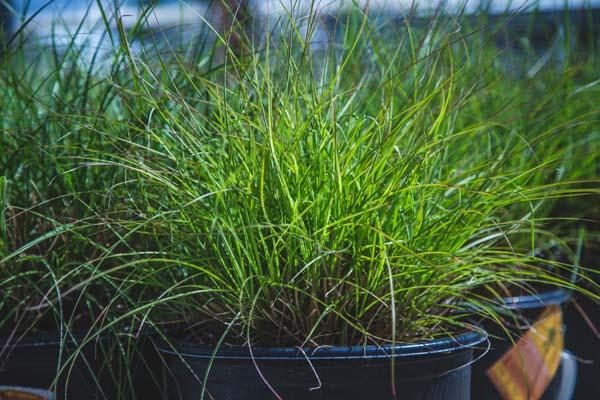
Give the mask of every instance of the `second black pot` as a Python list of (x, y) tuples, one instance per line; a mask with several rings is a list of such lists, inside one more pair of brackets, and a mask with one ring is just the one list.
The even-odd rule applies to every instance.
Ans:
[[(214, 348), (193, 346), (182, 343), (161, 350), (165, 366), (164, 371), (169, 399), (201, 399), (204, 378), (211, 363), (204, 398), (218, 400), (261, 400), (272, 399), (301, 400), (393, 399), (395, 390), (397, 399), (469, 400), (470, 396), (470, 384), (473, 349), (479, 346), (484, 347), (485, 336), (475, 332), (468, 332), (455, 337), (410, 344), (399, 344), (394, 346), (324, 347), (314, 349), (282, 348), (256, 348), (251, 353), (247, 347), (224, 347), (213, 356)], [(392, 385), (392, 375), (395, 381)]]
[(19, 387), (36, 392), (45, 392), (52, 393), (52, 400), (140, 400), (167, 399), (166, 395), (161, 392), (159, 351), (154, 347), (155, 335), (146, 334), (137, 336), (105, 334), (97, 338), (85, 342), (85, 333), (79, 332), (62, 341), (57, 333), (40, 333), (15, 340), (0, 339), (0, 387)]
[(116, 366), (114, 355), (118, 353), (115, 348), (115, 342), (105, 337), (87, 342), (83, 345), (86, 335), (81, 332), (60, 339), (59, 333), (38, 333), (20, 338), (0, 338), (0, 386), (20, 387), (51, 392), (56, 400), (70, 399), (79, 400), (114, 400), (120, 397), (116, 375), (120, 375), (122, 370)]
[[(535, 365), (535, 361), (527, 365), (522, 360), (530, 354), (520, 354), (514, 345), (532, 328), (528, 324), (540, 319), (544, 312), (554, 312), (553, 318), (557, 321), (556, 330), (563, 330), (561, 308), (571, 297), (570, 293), (563, 289), (556, 289), (543, 291), (538, 294), (510, 297), (504, 299), (504, 308), (509, 309), (519, 316), (518, 320), (506, 317), (504, 326), (500, 327), (497, 323), (485, 322), (479, 322), (489, 334), (490, 348), (484, 352), (480, 352), (475, 356), (481, 359), (473, 374), (472, 381), (472, 399), (499, 400), (506, 397), (509, 390), (516, 391), (527, 386), (527, 391), (532, 392), (530, 381), (546, 372), (530, 366)], [(562, 371), (562, 365), (560, 365), (542, 395), (542, 400), (564, 400), (558, 394), (564, 392), (563, 388), (571, 383), (564, 381), (566, 375)], [(494, 381), (489, 374), (490, 369), (499, 363), (502, 358), (507, 356), (507, 352), (513, 352), (512, 362), (505, 362), (511, 373), (507, 372), (504, 384), (498, 380)], [(551, 348), (558, 343), (562, 343), (562, 338), (555, 343), (551, 343), (546, 351), (557, 351), (555, 355), (550, 356), (545, 353), (540, 356), (550, 358), (556, 357), (560, 360), (562, 348)], [(524, 393), (525, 399), (532, 393)], [(508, 391), (503, 394), (499, 388)], [(527, 374), (530, 378), (525, 378), (523, 374)]]

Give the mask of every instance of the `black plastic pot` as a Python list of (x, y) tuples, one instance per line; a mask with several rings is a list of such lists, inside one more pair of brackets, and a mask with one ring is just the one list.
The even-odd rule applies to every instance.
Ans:
[[(57, 334), (37, 334), (14, 341), (9, 341), (5, 338), (0, 340), (0, 386), (22, 387), (31, 389), (46, 390), (54, 393), (56, 400), (67, 399), (81, 400), (86, 399), (105, 399), (114, 400), (116, 396), (116, 387), (110, 378), (112, 365), (107, 355), (109, 351), (107, 340), (94, 341), (82, 347), (77, 342), (84, 338), (83, 334), (61, 342)], [(59, 372), (60, 366), (67, 365), (65, 369)], [(68, 361), (71, 356), (75, 360), (71, 363)]]
[[(485, 336), (475, 332), (468, 332), (455, 337), (410, 344), (400, 344), (393, 346), (323, 347), (314, 349), (282, 348), (255, 348), (251, 353), (247, 347), (223, 347), (213, 356), (214, 348), (193, 346), (182, 343), (172, 348), (166, 347), (161, 350), (165, 366), (164, 371), (169, 399), (201, 399), (204, 378), (211, 363), (204, 398), (218, 400), (250, 400), (283, 399), (288, 400), (393, 399), (394, 389), (398, 399), (409, 400), (413, 399), (466, 400), (470, 398), (471, 365), (473, 357), (473, 349), (479, 346), (484, 347)], [(392, 385), (392, 370), (395, 381)]]
[[(573, 399), (577, 400), (600, 399), (600, 347), (598, 338), (584, 318), (588, 318), (597, 328), (600, 320), (600, 305), (590, 298), (583, 296), (576, 297), (577, 306), (570, 304), (565, 313), (565, 322), (569, 328), (566, 337), (566, 345), (577, 358), (587, 361), (579, 364), (577, 385)], [(600, 249), (589, 247), (584, 250), (581, 265), (592, 270), (600, 271)], [(590, 273), (589, 277), (593, 279), (600, 286), (600, 276)]]
[[(514, 343), (528, 331), (527, 325), (517, 326), (511, 318), (507, 318), (505, 326), (501, 327), (494, 323), (480, 322), (489, 335), (490, 347), (487, 352), (480, 352), (475, 355), (482, 357), (472, 375), (472, 399), (501, 400), (502, 396), (487, 374), (488, 370), (508, 351), (514, 347)], [(542, 292), (536, 295), (528, 295), (504, 298), (504, 306), (518, 313), (523, 320), (534, 321), (550, 306), (563, 306), (571, 297), (571, 293), (563, 289), (555, 289)], [(542, 400), (566, 400), (559, 395), (565, 392), (565, 388), (573, 383), (568, 380), (574, 379), (572, 371), (563, 371), (563, 368), (572, 368), (571, 360), (566, 367), (563, 361), (543, 394)], [(538, 371), (527, 371), (531, 376)], [(566, 353), (562, 356), (563, 360), (567, 357)]]
[[(114, 335), (103, 335), (98, 339), (94, 339), (81, 346), (85, 338), (83, 333), (74, 334), (69, 340), (64, 340), (62, 346), (57, 334), (38, 334), (26, 337), (16, 342), (0, 338), (0, 386), (20, 387), (51, 392), (54, 400), (72, 399), (77, 400), (138, 400), (166, 399), (162, 391), (159, 351), (154, 346), (155, 335), (147, 333), (134, 338), (129, 335), (121, 335), (119, 343)], [(64, 368), (59, 374), (59, 361)]]

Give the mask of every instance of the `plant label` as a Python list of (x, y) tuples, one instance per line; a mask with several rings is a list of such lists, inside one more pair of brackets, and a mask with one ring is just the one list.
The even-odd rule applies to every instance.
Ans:
[(546, 308), (539, 318), (534, 322), (529, 330), (493, 365), (488, 369), (487, 374), (490, 379), (505, 400), (539, 400), (556, 373), (560, 364), (561, 356), (564, 346), (564, 339), (562, 321), (562, 312), (559, 306), (551, 306)]

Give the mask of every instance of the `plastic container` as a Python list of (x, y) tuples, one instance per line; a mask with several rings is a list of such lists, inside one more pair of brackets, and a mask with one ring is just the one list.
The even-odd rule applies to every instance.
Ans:
[[(205, 399), (224, 400), (261, 400), (272, 399), (301, 400), (394, 399), (394, 390), (398, 399), (409, 400), (413, 399), (466, 400), (470, 398), (471, 367), (474, 347), (487, 347), (486, 337), (477, 332), (467, 332), (455, 337), (410, 344), (399, 344), (394, 346), (324, 347), (314, 349), (282, 348), (256, 348), (250, 353), (247, 347), (224, 347), (213, 356), (214, 348), (193, 346), (181, 343), (174, 349), (164, 347), (161, 351), (165, 365), (164, 372), (169, 399), (177, 400), (200, 399), (203, 391), (203, 382), (209, 365), (212, 361), (206, 387)], [(392, 370), (395, 381), (392, 385)]]
[[(16, 341), (9, 341), (5, 338), (0, 339), (0, 386), (21, 387), (33, 390), (53, 392), (55, 400), (68, 399), (80, 400), (87, 399), (100, 399), (115, 400), (116, 386), (110, 378), (111, 367), (110, 358), (106, 356), (108, 350), (106, 340), (94, 341), (80, 349), (76, 342), (84, 338), (84, 335), (78, 335), (73, 339), (63, 341), (63, 346), (57, 334), (37, 334), (23, 338)], [(67, 360), (73, 355), (75, 360), (72, 364), (67, 364)], [(65, 369), (59, 372), (60, 366), (67, 365)]]
[[(487, 353), (483, 352), (476, 353), (476, 357), (482, 357), (473, 373), (472, 382), (472, 399), (501, 400), (503, 397), (486, 372), (503, 356), (514, 347), (514, 343), (527, 332), (530, 327), (525, 325), (521, 326), (516, 326), (511, 319), (507, 319), (506, 323), (502, 328), (493, 323), (480, 323), (489, 334), (490, 347)], [(515, 311), (527, 321), (534, 321), (550, 306), (557, 306), (562, 307), (571, 297), (570, 292), (560, 288), (542, 292), (536, 295), (531, 295), (508, 297), (504, 299), (504, 307)], [(559, 396), (564, 385), (569, 385), (568, 380), (574, 379), (570, 371), (563, 371), (563, 363), (566, 356), (563, 354), (561, 364), (543, 394), (542, 399), (547, 400), (566, 400)], [(539, 371), (527, 371), (531, 376)], [(509, 336), (504, 329), (509, 330)], [(571, 369), (572, 362), (567, 368)]]
[[(168, 399), (162, 391), (159, 351), (154, 347), (154, 330), (148, 330), (136, 339), (126, 335), (121, 336), (122, 340), (118, 344), (113, 335), (103, 335), (99, 339), (95, 338), (82, 347), (77, 344), (82, 343), (85, 337), (83, 333), (72, 335), (71, 339), (63, 341), (63, 348), (57, 334), (39, 334), (23, 338), (16, 343), (0, 338), (0, 386), (19, 387), (31, 390), (52, 393), (52, 400), (114, 400), (118, 399), (135, 400)], [(59, 359), (62, 367), (67, 362), (72, 362), (61, 371), (58, 380)]]

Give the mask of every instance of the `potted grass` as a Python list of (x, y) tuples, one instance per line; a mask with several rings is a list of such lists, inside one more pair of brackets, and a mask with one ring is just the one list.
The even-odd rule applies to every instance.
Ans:
[[(495, 305), (499, 297), (484, 296), (477, 290), (499, 283), (518, 286), (528, 282), (555, 282), (573, 288), (570, 282), (539, 266), (536, 255), (498, 246), (514, 233), (502, 218), (506, 208), (535, 203), (549, 190), (521, 179), (531, 168), (516, 176), (497, 167), (496, 156), (467, 165), (452, 157), (488, 128), (488, 120), (457, 129), (455, 125), (467, 96), (457, 85), (461, 70), (443, 53), (450, 40), (432, 29), (417, 49), (409, 39), (393, 51), (386, 50), (365, 17), (354, 32), (348, 31), (345, 44), (316, 59), (306, 50), (309, 39), (269, 40), (259, 49), (240, 55), (230, 52), (224, 66), (206, 71), (185, 70), (183, 80), (196, 94), (182, 99), (166, 63), (161, 63), (162, 73), (142, 68), (132, 55), (129, 62), (138, 66), (138, 82), (149, 94), (141, 99), (156, 111), (145, 126), (146, 142), (119, 154), (102, 154), (102, 163), (136, 176), (126, 182), (131, 218), (118, 222), (151, 248), (131, 255), (136, 285), (152, 287), (160, 292), (138, 308), (144, 320), (166, 327), (160, 347), (169, 398), (261, 399), (278, 398), (469, 398), (472, 350), (483, 345), (486, 336), (470, 322), (477, 315), (500, 321)], [(160, 101), (149, 95), (160, 90)]]
[[(115, 98), (113, 84), (103, 84), (101, 77), (107, 63), (96, 60), (98, 49), (92, 60), (84, 59), (90, 44), (70, 42), (66, 47), (49, 47), (33, 39), (14, 45), (0, 60), (0, 206), (0, 355), (0, 388), (9, 387), (13, 396), (17, 387), (52, 393), (53, 398), (100, 399), (133, 398), (129, 362), (136, 352), (135, 340), (130, 337), (125, 320), (117, 327), (113, 320), (118, 308), (126, 308), (129, 301), (103, 272), (88, 263), (101, 255), (116, 234), (99, 216), (113, 210), (110, 188), (114, 175), (82, 165), (81, 157), (87, 147), (110, 148), (111, 143), (96, 132), (106, 130), (117, 131), (118, 125), (110, 121), (126, 113)], [(114, 82), (118, 82), (121, 77), (116, 57), (111, 69)]]
[[(98, 2), (98, 10), (105, 18), (105, 26), (96, 26), (90, 36), (80, 34), (89, 21), (82, 21), (67, 39), (54, 34), (17, 41), (0, 59), (0, 109), (0, 284), (0, 377), (1, 397), (15, 395), (17, 387), (25, 394), (44, 393), (57, 399), (72, 398), (117, 399), (148, 398), (158, 390), (143, 351), (145, 336), (131, 326), (128, 311), (139, 293), (120, 289), (129, 276), (120, 274), (110, 252), (139, 251), (139, 243), (119, 241), (120, 233), (108, 223), (110, 218), (128, 219), (126, 201), (115, 184), (124, 177), (90, 163), (90, 154), (127, 152), (127, 147), (145, 142), (144, 124), (153, 111), (137, 100), (137, 83), (124, 64), (131, 43), (148, 47), (148, 41), (137, 41), (152, 34), (143, 31), (147, 16), (153, 9), (149, 6), (127, 32), (123, 26), (118, 6), (112, 9)], [(207, 45), (209, 35), (204, 34), (193, 45)], [(112, 48), (95, 43), (97, 37), (112, 43)], [(151, 49), (161, 52), (157, 43), (152, 41)], [(28, 32), (28, 26), (21, 26), (17, 32)]]

